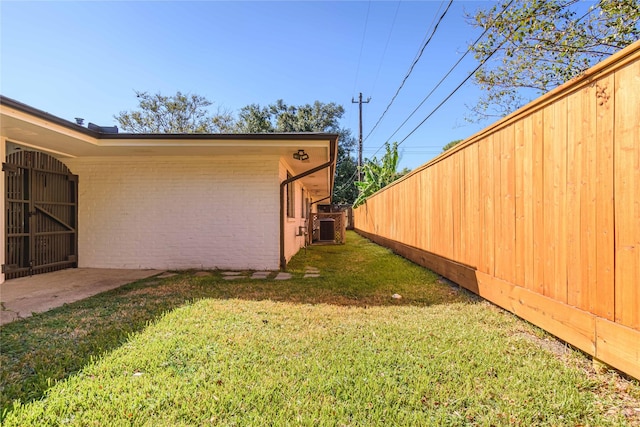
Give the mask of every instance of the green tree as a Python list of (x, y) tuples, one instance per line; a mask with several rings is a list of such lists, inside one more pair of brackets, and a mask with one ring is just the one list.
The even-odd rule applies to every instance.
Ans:
[(457, 139), (459, 140), (454, 140), (450, 142), (443, 146), (442, 151), (443, 152), (445, 152), (450, 149), (457, 145), (464, 140), (460, 139)]
[(358, 191), (354, 183), (357, 176), (357, 165), (355, 159), (351, 154), (355, 149), (356, 143), (356, 139), (351, 135), (351, 131), (343, 128), (340, 132), (336, 166), (336, 171), (334, 183), (334, 190), (332, 199), (334, 203), (341, 204), (353, 204), (358, 195)]
[(317, 100), (312, 104), (296, 106), (287, 105), (282, 99), (264, 108), (257, 104), (253, 104), (243, 107), (240, 111), (238, 120), (235, 125), (235, 132), (240, 133), (297, 132), (340, 132), (339, 120), (344, 113), (344, 108), (336, 103), (323, 103)]
[(640, 3), (636, 0), (600, 0), (588, 8), (578, 0), (502, 0), (488, 9), (479, 9), (470, 18), (471, 25), (487, 30), (481, 40), (470, 48), (478, 60), (485, 65), (474, 74), (475, 81), (483, 91), (483, 95), (471, 109), (474, 118), (481, 119), (504, 116), (528, 102), (530, 97), (542, 94), (580, 74), (601, 60), (639, 39), (640, 35)]
[(353, 181), (356, 175), (356, 164), (351, 154), (355, 146), (355, 139), (351, 134), (351, 130), (340, 128), (339, 119), (344, 115), (344, 108), (336, 103), (323, 103), (317, 100), (312, 104), (293, 106), (286, 104), (283, 100), (279, 100), (265, 107), (255, 104), (247, 105), (240, 110), (234, 130), (239, 133), (299, 132), (334, 132), (339, 134), (339, 144), (336, 163), (336, 174), (334, 182), (334, 191), (332, 199), (334, 203), (353, 203), (358, 193)]
[(408, 172), (406, 169), (399, 173), (397, 169), (399, 162), (398, 143), (394, 142), (393, 144), (385, 143), (385, 154), (379, 161), (375, 156), (372, 160), (367, 160), (363, 166), (363, 180), (355, 183), (360, 193), (354, 203), (354, 208), (364, 203), (368, 197), (396, 180)]
[(257, 104), (250, 104), (240, 109), (238, 121), (235, 124), (234, 132), (239, 133), (269, 133), (276, 132), (275, 126), (273, 126), (271, 113), (268, 107), (262, 107)]
[(211, 114), (207, 108), (213, 104), (202, 96), (194, 94), (184, 94), (179, 91), (173, 96), (165, 96), (159, 93), (150, 95), (148, 92), (136, 91), (136, 95), (139, 101), (139, 109), (132, 111), (123, 111), (114, 116), (123, 131), (137, 133), (209, 133), (230, 132), (234, 126), (234, 118), (230, 113), (219, 111), (215, 114)]

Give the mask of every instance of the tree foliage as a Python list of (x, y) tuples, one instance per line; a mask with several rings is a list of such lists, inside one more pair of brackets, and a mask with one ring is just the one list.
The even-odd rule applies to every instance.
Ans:
[(344, 108), (336, 103), (323, 103), (317, 100), (312, 104), (308, 104), (297, 106), (288, 105), (283, 100), (279, 100), (274, 103), (264, 107), (257, 104), (247, 105), (240, 110), (238, 120), (235, 126), (235, 131), (239, 133), (299, 132), (334, 132), (339, 134), (339, 145), (337, 155), (333, 199), (333, 203), (348, 204), (353, 203), (357, 195), (357, 190), (353, 182), (357, 167), (351, 153), (355, 145), (355, 139), (351, 134), (351, 130), (340, 128), (339, 119), (344, 115)]
[(273, 104), (263, 107), (257, 104), (251, 104), (240, 109), (238, 121), (235, 125), (235, 131), (239, 133), (299, 132), (340, 132), (339, 120), (344, 113), (344, 108), (336, 103), (323, 103), (317, 100), (312, 104), (293, 106), (286, 104), (282, 99)]
[(375, 156), (372, 160), (367, 160), (363, 166), (363, 180), (355, 183), (360, 193), (354, 203), (354, 207), (361, 205), (373, 194), (396, 180), (405, 174), (406, 170), (398, 174), (397, 168), (399, 163), (398, 143), (394, 142), (393, 144), (385, 143), (385, 154), (379, 161)]
[(472, 25), (487, 30), (482, 39), (470, 48), (477, 59), (485, 64), (473, 77), (484, 93), (478, 103), (471, 107), (475, 117), (481, 119), (508, 114), (529, 101), (524, 93), (539, 95), (579, 75), (596, 63), (640, 38), (640, 3), (636, 0), (601, 0), (588, 7), (578, 0), (502, 0), (487, 10), (481, 9), (469, 17)]
[(271, 120), (271, 114), (268, 107), (262, 107), (257, 104), (251, 104), (242, 108), (239, 113), (239, 118), (234, 127), (234, 131), (237, 133), (265, 133), (276, 132)]
[(123, 111), (114, 116), (122, 130), (134, 133), (167, 133), (171, 134), (190, 133), (215, 133), (231, 131), (235, 119), (229, 112), (219, 112), (212, 115), (207, 108), (213, 104), (202, 96), (194, 94), (184, 94), (179, 91), (173, 96), (165, 96), (159, 93), (150, 95), (148, 92), (136, 91), (136, 95), (139, 101), (139, 109), (132, 111)]
[(462, 139), (457, 139), (459, 140), (454, 140), (450, 142), (443, 146), (442, 151), (443, 152), (445, 152), (450, 149), (457, 145), (464, 140)]
[(355, 159), (351, 154), (355, 149), (356, 143), (356, 139), (351, 135), (351, 131), (343, 128), (340, 132), (336, 166), (336, 171), (334, 185), (334, 190), (332, 198), (334, 204), (353, 204), (357, 197), (358, 191), (353, 181), (357, 176), (357, 165)]

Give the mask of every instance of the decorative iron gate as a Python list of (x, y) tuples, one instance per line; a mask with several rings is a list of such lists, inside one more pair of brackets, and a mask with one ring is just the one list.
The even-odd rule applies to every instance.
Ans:
[(77, 195), (78, 177), (70, 173), (69, 169), (58, 160), (44, 153), (29, 151), (18, 151), (7, 156), (7, 162), (2, 164), (5, 173), (6, 207), (6, 257), (3, 271), (7, 279), (48, 272), (77, 266)]

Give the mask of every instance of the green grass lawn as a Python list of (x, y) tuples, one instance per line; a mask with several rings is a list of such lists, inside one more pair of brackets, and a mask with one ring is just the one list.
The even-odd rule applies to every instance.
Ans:
[[(538, 329), (444, 281), (437, 276), (349, 232), (346, 246), (316, 246), (300, 252), (288, 266), (294, 277), (288, 281), (240, 279), (226, 282), (219, 271), (203, 277), (188, 271), (167, 279), (152, 278), (4, 326), (0, 335), (3, 425), (261, 425), (524, 425), (640, 425), (640, 386), (609, 371), (595, 373), (584, 356), (558, 343)], [(320, 268), (321, 278), (302, 279), (306, 266)]]

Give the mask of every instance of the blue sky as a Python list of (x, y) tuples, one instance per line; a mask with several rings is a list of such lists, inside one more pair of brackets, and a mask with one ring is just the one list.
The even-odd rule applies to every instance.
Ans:
[[(361, 92), (372, 100), (363, 107), (364, 134), (368, 135), (401, 83), (435, 21), (444, 11), (447, 2), (429, 1), (220, 2), (216, 1), (182, 2), (115, 1), (105, 2), (57, 2), (1, 1), (0, 6), (0, 93), (73, 122), (75, 116), (103, 126), (115, 125), (114, 114), (137, 107), (134, 90), (170, 95), (178, 91), (196, 93), (213, 101), (212, 111), (219, 107), (234, 112), (249, 104), (267, 105), (281, 99), (292, 106), (316, 101), (341, 103), (346, 110), (341, 124), (358, 134), (358, 105), (351, 102)], [(455, 1), (383, 121), (365, 141), (365, 157), (372, 156), (385, 142), (402, 140), (461, 82), (477, 64), (470, 55), (404, 126), (392, 137), (395, 131), (478, 36), (479, 31), (468, 24), (464, 13), (490, 7), (490, 2)], [(415, 168), (437, 155), (445, 143), (470, 136), (488, 124), (470, 124), (465, 121), (466, 105), (473, 104), (479, 93), (470, 81), (400, 146), (402, 167)]]

